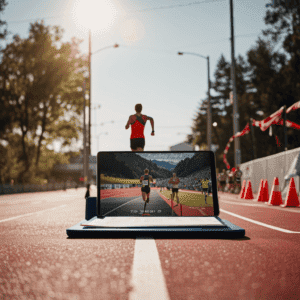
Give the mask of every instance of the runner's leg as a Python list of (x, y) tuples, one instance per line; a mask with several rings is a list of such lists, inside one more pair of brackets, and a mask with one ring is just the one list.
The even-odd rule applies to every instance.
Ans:
[(179, 199), (178, 192), (175, 192), (176, 197), (177, 201), (178, 205), (179, 203)]

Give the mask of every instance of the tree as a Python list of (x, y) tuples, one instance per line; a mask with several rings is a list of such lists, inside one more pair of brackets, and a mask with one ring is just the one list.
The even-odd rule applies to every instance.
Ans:
[[(214, 74), (215, 78), (215, 81), (212, 86), (217, 95), (211, 97), (212, 115), (212, 121), (218, 124), (216, 127), (212, 127), (212, 143), (220, 146), (216, 153), (217, 166), (223, 165), (223, 152), (229, 139), (233, 134), (233, 124), (232, 117), (233, 111), (232, 106), (229, 101), (229, 94), (232, 89), (231, 86), (231, 65), (222, 54), (217, 64), (217, 68)], [(244, 110), (248, 113), (251, 109), (248, 104), (247, 100), (244, 96), (251, 87), (249, 79), (249, 67), (241, 56), (239, 56), (236, 63), (236, 73), (237, 91), (240, 116), (240, 128), (244, 128), (250, 116), (244, 116)], [(207, 121), (206, 117), (207, 105), (207, 99), (201, 103), (194, 121), (193, 134), (188, 136), (187, 141), (199, 145), (201, 148), (206, 146), (207, 136)], [(249, 159), (249, 145), (251, 142), (249, 139), (243, 140), (242, 151), (242, 160)], [(232, 150), (228, 154), (227, 158), (231, 165), (234, 160), (234, 154)]]
[[(1, 12), (5, 10), (4, 9), (7, 4), (8, 3), (4, 0), (0, 0), (0, 15), (1, 17)], [(4, 31), (0, 31), (0, 40), (1, 40), (5, 39), (8, 33), (7, 29), (2, 30)], [(8, 23), (0, 19), (0, 28), (5, 25)]]
[(19, 157), (19, 162), (23, 161), (23, 168), (19, 175), (19, 181), (27, 181), (34, 176), (34, 170), (38, 169), (42, 148), (52, 143), (54, 139), (64, 139), (64, 145), (69, 145), (73, 139), (77, 139), (81, 123), (79, 118), (83, 109), (82, 92), (82, 85), (87, 67), (87, 57), (80, 55), (78, 47), (80, 42), (73, 38), (71, 42), (61, 43), (62, 34), (63, 30), (56, 26), (52, 27), (37, 22), (30, 25), (29, 38), (21, 39), (18, 35), (14, 36), (13, 42), (4, 48), (1, 64), (0, 86), (3, 97), (0, 106), (0, 111), (6, 107), (11, 113), (10, 117), (11, 125), (2, 132), (2, 137), (9, 142), (9, 133), (13, 133), (19, 137), (22, 153)]

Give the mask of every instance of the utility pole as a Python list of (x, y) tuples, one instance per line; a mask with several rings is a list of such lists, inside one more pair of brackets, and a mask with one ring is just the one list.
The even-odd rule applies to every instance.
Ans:
[[(232, 62), (231, 67), (231, 79), (232, 83), (233, 99), (233, 128), (234, 136), (238, 131), (239, 133), (239, 118), (237, 101), (236, 82), (235, 65), (234, 44), (234, 35), (233, 14), (233, 0), (230, 0), (230, 10), (231, 32), (231, 58)], [(239, 137), (238, 137), (234, 139), (234, 152), (235, 166), (240, 165), (241, 161), (240, 142)]]
[(212, 125), (212, 117), (211, 102), (210, 87), (211, 89), (210, 76), (210, 71), (209, 56), (207, 56), (208, 72), (208, 100), (207, 117), (207, 137), (208, 147), (208, 151), (211, 151), (212, 149), (212, 133), (211, 129)]
[(83, 96), (84, 100), (83, 111), (83, 170), (84, 184), (86, 184), (88, 180), (88, 158), (87, 139), (86, 134), (87, 136), (86, 119), (86, 83), (84, 79), (83, 86)]
[(91, 30), (89, 30), (89, 122), (88, 139), (88, 155), (91, 155)]

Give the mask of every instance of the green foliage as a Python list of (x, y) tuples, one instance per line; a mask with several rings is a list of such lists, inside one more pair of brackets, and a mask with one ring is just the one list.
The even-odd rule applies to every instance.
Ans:
[[(0, 15), (1, 17), (1, 12), (3, 12), (5, 7), (8, 3), (4, 0), (0, 0)], [(2, 30), (4, 31), (0, 31), (0, 40), (5, 38), (6, 37), (8, 33), (7, 29)], [(6, 25), (6, 22), (0, 19), (0, 28), (5, 25)], [(1, 50), (1, 46), (0, 48)]]
[[(240, 115), (239, 124), (239, 130), (242, 131), (251, 118), (261, 120), (269, 116), (284, 105), (288, 107), (300, 100), (300, 25), (300, 7), (286, 6), (281, 0), (281, 5), (266, 12), (265, 23), (273, 27), (264, 32), (265, 36), (271, 36), (271, 41), (258, 38), (257, 43), (247, 52), (247, 63), (240, 55), (236, 61), (236, 78), (238, 109)], [(211, 97), (212, 111), (212, 121), (217, 122), (218, 126), (212, 128), (212, 144), (218, 144), (219, 148), (216, 153), (217, 165), (220, 169), (224, 169), (223, 152), (229, 139), (233, 134), (233, 108), (229, 101), (229, 93), (232, 89), (231, 82), (231, 63), (226, 61), (223, 54), (219, 60), (215, 74), (215, 80), (212, 89), (218, 95)], [(254, 141), (250, 133), (240, 138), (240, 144), (243, 163), (254, 158), (253, 151), (253, 141), (256, 146), (257, 159), (284, 150), (284, 126), (273, 126), (273, 136), (269, 136), (268, 131), (263, 132), (258, 128), (254, 126)], [(202, 147), (206, 145), (207, 136), (206, 117), (207, 99), (204, 99), (201, 103), (194, 121), (193, 134), (187, 137), (187, 140)], [(292, 129), (287, 129), (288, 141), (288, 150), (299, 146), (300, 132)], [(289, 112), (287, 119), (299, 124), (300, 116), (300, 110)], [(234, 166), (234, 142), (231, 142), (227, 158), (229, 165)], [(285, 34), (285, 38), (282, 42), (284, 53), (273, 50), (277, 47), (279, 38)], [(278, 149), (274, 136), (277, 136), (282, 146)], [(257, 111), (263, 111), (263, 116), (258, 115)]]
[[(80, 55), (79, 48), (80, 41), (73, 38), (71, 42), (61, 43), (63, 30), (56, 26), (52, 28), (41, 23), (36, 22), (30, 26), (29, 37), (23, 40), (16, 34), (14, 40), (2, 52), (0, 83), (0, 92), (1, 96), (0, 107), (0, 138), (11, 144), (12, 137), (18, 133), (19, 142), (16, 151), (17, 164), (24, 166), (19, 169), (18, 180), (24, 182), (31, 181), (36, 172), (39, 172), (39, 165), (41, 157), (47, 152), (46, 146), (52, 144), (54, 140), (63, 140), (63, 147), (68, 146), (75, 140), (79, 139), (79, 132), (83, 107), (82, 94), (82, 85), (87, 68), (87, 56)], [(3, 111), (9, 112), (4, 115)]]

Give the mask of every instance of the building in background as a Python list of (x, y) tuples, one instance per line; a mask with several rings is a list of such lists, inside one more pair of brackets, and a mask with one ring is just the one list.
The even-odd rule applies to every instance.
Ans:
[[(83, 155), (82, 150), (80, 155), (76, 157), (71, 157), (69, 161), (69, 164), (61, 164), (54, 166), (54, 171), (53, 169), (52, 175), (59, 181), (64, 181), (68, 180), (80, 183), (80, 178), (83, 178)], [(89, 155), (89, 172), (90, 184), (96, 184), (97, 163), (97, 159), (96, 156)]]
[(175, 145), (170, 147), (170, 151), (195, 151), (195, 147), (191, 144), (185, 142), (181, 142), (183, 143), (177, 144)]

